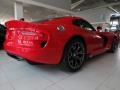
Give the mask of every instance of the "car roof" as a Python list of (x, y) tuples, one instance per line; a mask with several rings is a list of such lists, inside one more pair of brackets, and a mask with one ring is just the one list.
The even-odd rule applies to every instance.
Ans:
[(58, 20), (62, 19), (63, 21), (63, 19), (66, 20), (68, 20), (78, 19), (82, 19), (82, 18), (74, 16), (62, 16), (64, 17), (59, 17), (55, 18), (54, 16), (54, 18), (50, 18), (42, 20), (34, 21), (35, 22), (43, 22), (47, 21)]

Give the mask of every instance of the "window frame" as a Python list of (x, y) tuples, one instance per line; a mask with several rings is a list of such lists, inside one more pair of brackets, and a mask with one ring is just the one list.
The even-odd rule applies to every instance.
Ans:
[[(72, 23), (74, 23), (72, 24), (76, 26), (87, 31), (96, 31), (94, 27), (88, 22), (82, 19), (74, 19)], [(83, 28), (82, 27), (82, 25), (80, 25), (82, 22), (83, 26), (86, 25), (88, 24), (90, 27), (88, 27), (92, 29), (90, 30)], [(75, 23), (78, 22), (80, 23)]]

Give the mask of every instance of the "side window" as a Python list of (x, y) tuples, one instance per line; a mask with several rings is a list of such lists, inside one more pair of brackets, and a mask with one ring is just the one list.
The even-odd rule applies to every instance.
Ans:
[(95, 30), (92, 25), (88, 23), (88, 22), (81, 19), (77, 19), (73, 21), (73, 23), (74, 25), (84, 29), (90, 31), (95, 31)]
[(82, 20), (78, 19), (74, 20), (73, 23), (74, 25), (79, 27), (82, 28), (84, 27)]
[(95, 30), (92, 26), (92, 25), (85, 21), (84, 23), (84, 27), (82, 27), (86, 30), (90, 31), (94, 31)]

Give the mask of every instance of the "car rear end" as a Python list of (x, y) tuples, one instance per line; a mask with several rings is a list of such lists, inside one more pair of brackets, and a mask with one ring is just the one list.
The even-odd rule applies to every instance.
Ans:
[(6, 39), (4, 45), (4, 49), (5, 49), (7, 53), (17, 56), (21, 57), (27, 60), (29, 60), (35, 62), (42, 63), (53, 64), (57, 63), (53, 60), (55, 59), (59, 59), (54, 57), (53, 57), (52, 53), (49, 52), (52, 52), (52, 49), (49, 42), (50, 37), (47, 31), (48, 30), (43, 30), (42, 26), (40, 27), (39, 25), (32, 23), (25, 22), (21, 21), (14, 20), (12, 21), (8, 21), (6, 24), (7, 28)]

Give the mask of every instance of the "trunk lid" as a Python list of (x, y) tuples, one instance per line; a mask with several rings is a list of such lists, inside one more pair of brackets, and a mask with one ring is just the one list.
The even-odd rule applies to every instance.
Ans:
[(22, 21), (12, 20), (14, 21), (9, 21), (6, 23), (7, 31), (6, 37), (6, 41), (11, 43), (14, 47), (14, 45), (21, 46), (25, 46), (30, 47), (33, 46), (31, 47), (35, 46), (33, 47), (39, 47), (39, 44), (41, 40), (43, 40), (46, 38), (44, 36), (44, 39), (43, 39), (43, 35), (42, 30), (38, 30), (38, 26), (32, 23), (30, 23)]

